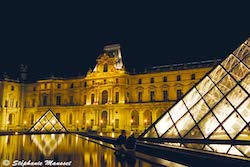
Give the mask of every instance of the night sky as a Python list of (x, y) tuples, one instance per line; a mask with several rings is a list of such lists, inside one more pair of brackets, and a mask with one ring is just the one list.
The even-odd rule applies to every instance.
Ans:
[(16, 76), (20, 63), (29, 65), (29, 77), (34, 78), (40, 78), (51, 75), (60, 76), (68, 76), (73, 75), (86, 74), (89, 68), (94, 68), (97, 56), (101, 53), (104, 45), (117, 43), (121, 44), (123, 59), (126, 68), (131, 71), (134, 67), (137, 71), (143, 71), (145, 67), (151, 67), (157, 65), (216, 59), (222, 59), (230, 53), (250, 35), (250, 25), (249, 5), (237, 2), (233, 3), (204, 3), (197, 2), (173, 3), (162, 3), (153, 1), (149, 2), (142, 1), (134, 3), (115, 1), (105, 1), (89, 3), (62, 2), (52, 3), (49, 1), (42, 3), (12, 1), (11, 4), (1, 4), (1, 8), (0, 53), (1, 57), (0, 66), (0, 73), (6, 72)]

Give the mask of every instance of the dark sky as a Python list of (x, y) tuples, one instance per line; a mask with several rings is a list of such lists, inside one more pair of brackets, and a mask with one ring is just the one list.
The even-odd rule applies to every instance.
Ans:
[(141, 1), (133, 2), (108, 1), (81, 3), (57, 1), (42, 3), (12, 1), (11, 4), (2, 4), (0, 12), (1, 21), (0, 46), (0, 53), (1, 57), (0, 66), (0, 72), (7, 72), (15, 74), (19, 69), (19, 64), (23, 63), (29, 65), (29, 75), (35, 77), (40, 77), (53, 74), (58, 75), (69, 75), (81, 73), (85, 74), (89, 68), (94, 68), (97, 56), (101, 53), (104, 45), (115, 43), (120, 43), (122, 47), (123, 59), (127, 69), (136, 68), (137, 71), (143, 71), (145, 67), (150, 67), (156, 65), (160, 65), (223, 58), (231, 52), (250, 35), (250, 25), (249, 5), (237, 2), (233, 3), (228, 2), (224, 3), (178, 2), (165, 3), (169, 1), (153, 1), (149, 2)]

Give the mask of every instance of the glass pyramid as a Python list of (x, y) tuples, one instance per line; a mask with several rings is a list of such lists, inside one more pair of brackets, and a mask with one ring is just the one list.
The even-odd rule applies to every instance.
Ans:
[(42, 133), (51, 132), (65, 132), (67, 131), (65, 127), (62, 124), (56, 117), (54, 113), (50, 110), (48, 110), (36, 123), (32, 126), (28, 132)]
[[(186, 93), (181, 100), (180, 100), (161, 116), (146, 130), (139, 136), (139, 139), (155, 138), (159, 138), (163, 141), (170, 138), (179, 141), (191, 140), (196, 141), (205, 139), (206, 141), (215, 140), (224, 140), (226, 144), (196, 144), (192, 143), (180, 144), (176, 144), (182, 147), (194, 148), (221, 153), (236, 155), (250, 158), (250, 76), (250, 37), (245, 42), (224, 60), (203, 77), (191, 90)], [(234, 141), (239, 141), (247, 144), (239, 145)], [(164, 143), (173, 145), (177, 143)]]

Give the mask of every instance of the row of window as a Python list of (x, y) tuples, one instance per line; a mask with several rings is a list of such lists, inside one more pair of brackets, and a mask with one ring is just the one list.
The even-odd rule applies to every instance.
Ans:
[[(102, 93), (101, 104), (105, 104), (108, 103), (108, 91), (104, 90)], [(163, 93), (162, 98), (163, 96), (163, 101), (168, 101), (169, 99), (169, 95), (167, 90), (164, 90)], [(181, 89), (177, 89), (176, 92), (177, 99), (180, 99), (182, 97), (183, 93)], [(48, 105), (48, 97), (46, 94), (44, 97), (43, 95), (42, 105), (44, 106)], [(56, 98), (56, 105), (62, 105), (61, 95), (57, 95)], [(151, 102), (155, 101), (155, 91), (151, 91), (150, 94), (150, 100)], [(118, 103), (119, 101), (119, 92), (115, 92), (115, 98), (114, 103)], [(143, 101), (142, 98), (143, 94), (142, 92), (138, 92), (138, 102), (142, 102)], [(75, 97), (71, 96), (69, 98), (69, 103), (70, 105), (74, 105), (74, 98)], [(91, 95), (91, 104), (94, 104), (95, 102), (95, 95), (93, 92)], [(32, 99), (32, 107), (36, 106), (35, 105), (35, 99)], [(84, 95), (84, 104), (86, 104), (86, 95)], [(126, 95), (129, 96), (129, 94)]]
[[(166, 90), (164, 90), (163, 93), (163, 101), (168, 101), (169, 99), (168, 95), (168, 91)], [(180, 99), (182, 97), (183, 93), (181, 89), (177, 90), (176, 91), (177, 99)], [(150, 100), (151, 102), (155, 101), (155, 93), (156, 92), (152, 91), (150, 93)], [(138, 92), (138, 102), (142, 102), (142, 96), (143, 96), (142, 92)]]
[[(195, 74), (191, 74), (190, 78), (191, 80), (195, 80)], [(181, 81), (181, 75), (177, 75), (176, 78), (177, 81)], [(167, 82), (168, 80), (166, 76), (165, 75), (162, 79), (163, 82)], [(150, 83), (154, 83), (155, 81), (153, 77), (151, 78), (150, 79)], [(142, 80), (141, 77), (138, 81), (138, 84), (142, 84)]]
[(12, 107), (18, 107), (19, 104), (18, 101), (16, 101), (15, 106), (14, 105), (14, 100), (12, 99), (8, 100), (10, 101), (6, 100), (5, 99), (5, 103), (4, 107)]
[[(191, 74), (191, 80), (195, 80), (196, 77), (195, 74)], [(176, 78), (177, 81), (181, 81), (181, 75), (177, 75)], [(166, 76), (164, 76), (162, 80), (163, 82), (167, 82), (168, 80)], [(61, 89), (62, 85), (63, 84), (59, 83), (57, 85), (57, 89)], [(155, 81), (156, 80), (152, 77), (151, 79), (150, 77), (150, 83), (154, 83)], [(142, 84), (142, 80), (141, 78), (138, 80), (138, 84)], [(116, 77), (115, 83), (117, 84), (119, 83), (119, 79), (117, 78)], [(74, 88), (74, 83), (71, 83), (70, 86), (71, 89)], [(48, 88), (46, 82), (44, 85), (44, 89), (47, 89)], [(103, 81), (104, 85), (105, 83), (106, 85), (107, 81), (105, 78)], [(87, 82), (84, 82), (84, 87), (87, 87)], [(92, 85), (96, 84), (95, 83), (95, 81), (92, 81)], [(33, 91), (36, 91), (36, 89), (34, 86)], [(129, 80), (127, 80), (127, 84), (129, 84)], [(12, 89), (14, 90), (14, 86)]]

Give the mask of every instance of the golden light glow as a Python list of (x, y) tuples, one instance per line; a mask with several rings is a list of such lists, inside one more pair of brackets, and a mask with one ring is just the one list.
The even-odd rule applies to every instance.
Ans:
[(26, 123), (28, 122), (24, 121), (24, 125), (28, 124)]

